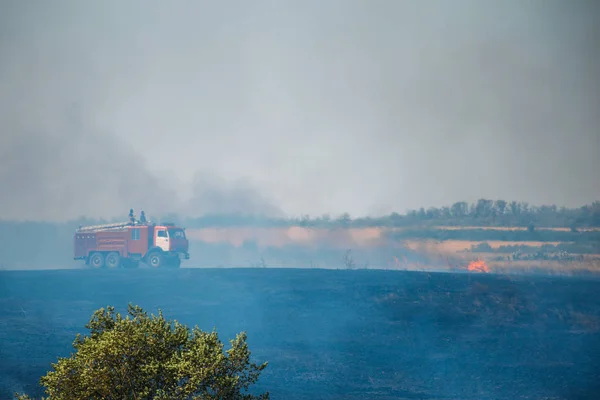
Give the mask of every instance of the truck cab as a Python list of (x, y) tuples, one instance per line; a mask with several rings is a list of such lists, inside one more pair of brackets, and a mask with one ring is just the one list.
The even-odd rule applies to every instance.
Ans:
[(188, 243), (185, 232), (182, 228), (176, 227), (173, 225), (161, 225), (159, 226), (155, 226), (154, 237), (154, 242), (156, 246), (160, 248), (165, 252), (188, 252)]
[(180, 265), (182, 259), (189, 259), (189, 242), (185, 234), (185, 230), (172, 224), (165, 223), (161, 225), (154, 225), (151, 234), (148, 235), (150, 240), (149, 245), (148, 254), (144, 257), (146, 262), (151, 266), (155, 267), (164, 262)]

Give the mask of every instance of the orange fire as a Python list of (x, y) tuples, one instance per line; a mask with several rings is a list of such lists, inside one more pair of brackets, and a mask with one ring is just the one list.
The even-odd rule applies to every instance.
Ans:
[(478, 261), (472, 261), (468, 266), (468, 271), (475, 272), (479, 272), (487, 273), (491, 272), (485, 261), (481, 260), (476, 260)]

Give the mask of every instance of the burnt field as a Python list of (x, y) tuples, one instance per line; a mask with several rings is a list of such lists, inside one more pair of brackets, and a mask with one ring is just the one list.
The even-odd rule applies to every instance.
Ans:
[(270, 361), (256, 388), (269, 390), (275, 399), (593, 399), (600, 389), (600, 278), (528, 276), (502, 276), (491, 274), (464, 274), (362, 270), (258, 269), (102, 270), (0, 271), (0, 399), (10, 398), (15, 390), (41, 395), (38, 380), (59, 356), (68, 356), (76, 333), (85, 331), (84, 327), (93, 311), (108, 304), (125, 313), (129, 301), (153, 313), (162, 308), (166, 316), (210, 331), (215, 326), (224, 342), (245, 329), (255, 361)]

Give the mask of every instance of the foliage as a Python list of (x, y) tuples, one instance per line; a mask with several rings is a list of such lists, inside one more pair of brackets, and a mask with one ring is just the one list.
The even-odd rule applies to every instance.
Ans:
[(458, 240), (481, 241), (491, 240), (502, 241), (532, 241), (555, 242), (575, 242), (579, 243), (592, 242), (600, 243), (600, 231), (587, 231), (581, 232), (542, 230), (537, 231), (523, 230), (511, 230), (473, 229), (445, 229), (423, 228), (419, 229), (415, 228), (408, 228), (403, 230), (390, 232), (388, 236), (394, 240), (419, 239), (432, 239), (441, 241), (446, 240)]
[[(212, 214), (191, 218), (170, 214), (167, 219), (190, 228), (211, 227), (237, 227), (244, 226), (267, 227), (284, 227), (293, 226), (333, 228), (380, 226), (435, 226), (440, 225), (463, 226), (496, 226), (501, 227), (516, 226), (527, 227), (533, 230), (539, 227), (560, 227), (575, 230), (579, 227), (600, 227), (600, 200), (579, 207), (571, 208), (548, 205), (535, 206), (525, 202), (486, 199), (482, 198), (473, 203), (459, 201), (449, 206), (422, 208), (418, 210), (409, 210), (404, 214), (392, 213), (388, 216), (353, 218), (346, 212), (335, 218), (327, 214), (316, 217), (305, 215), (295, 218), (274, 218), (258, 215), (232, 214), (228, 215)], [(30, 222), (0, 221), (0, 238), (6, 235), (14, 236), (17, 232), (28, 233), (43, 230), (45, 235), (66, 230), (69, 235), (76, 226), (108, 222), (103, 220), (82, 219), (63, 224), (55, 224), (39, 222)]]
[(482, 198), (471, 204), (464, 201), (456, 202), (450, 206), (423, 208), (408, 211), (404, 214), (395, 213), (381, 217), (367, 217), (354, 219), (346, 212), (336, 218), (326, 215), (313, 218), (306, 215), (288, 220), (255, 216), (231, 215), (207, 215), (197, 218), (192, 218), (180, 221), (189, 227), (198, 227), (217, 226), (221, 227), (240, 226), (257, 226), (268, 227), (296, 225), (306, 227), (334, 228), (378, 226), (452, 225), (457, 226), (473, 225), (478, 226), (520, 226), (527, 227), (534, 231), (536, 227), (564, 227), (568, 228), (585, 227), (600, 227), (600, 201), (596, 201), (591, 204), (575, 208), (558, 207), (554, 205), (533, 206), (525, 202), (486, 199)]
[[(176, 321), (167, 321), (160, 310), (158, 316), (148, 314), (140, 307), (129, 304), (128, 315), (124, 318), (110, 306), (96, 311), (86, 326), (90, 331), (89, 337), (78, 334), (73, 343), (76, 352), (68, 358), (59, 358), (57, 363), (52, 364), (53, 369), (39, 380), (51, 400), (106, 399), (269, 399), (268, 392), (257, 396), (245, 393), (255, 382), (268, 363), (258, 365), (250, 362), (250, 352), (246, 343), (246, 333), (242, 332), (230, 341), (232, 347), (225, 352), (216, 332), (204, 332), (196, 326), (192, 330)], [(21, 394), (18, 399), (23, 400), (30, 398)]]

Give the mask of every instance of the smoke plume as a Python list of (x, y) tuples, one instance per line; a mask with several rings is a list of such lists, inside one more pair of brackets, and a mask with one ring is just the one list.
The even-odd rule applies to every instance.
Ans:
[[(598, 2), (530, 1), (491, 2), (467, 0), (448, 2), (349, 1), (251, 2), (232, 1), (215, 3), (109, 0), (93, 4), (63, 0), (48, 2), (4, 1), (0, 8), (0, 218), (66, 219), (84, 215), (96, 217), (121, 215), (132, 207), (154, 213), (186, 211), (196, 215), (210, 211), (281, 212), (294, 215), (349, 212), (353, 216), (451, 204), (461, 200), (509, 198), (533, 203), (578, 206), (600, 198), (597, 182), (600, 114)], [(198, 172), (213, 178), (194, 178)]]

